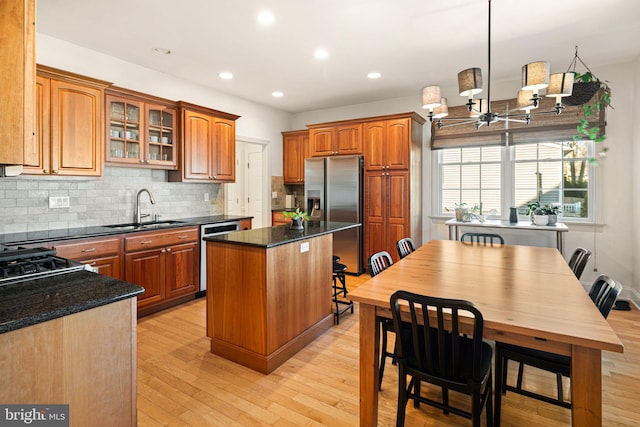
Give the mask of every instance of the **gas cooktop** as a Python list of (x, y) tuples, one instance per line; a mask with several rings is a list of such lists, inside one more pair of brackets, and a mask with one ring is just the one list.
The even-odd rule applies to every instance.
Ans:
[(79, 270), (88, 269), (84, 264), (56, 256), (56, 250), (48, 248), (33, 248), (15, 247), (0, 245), (0, 286), (12, 283), (20, 282)]

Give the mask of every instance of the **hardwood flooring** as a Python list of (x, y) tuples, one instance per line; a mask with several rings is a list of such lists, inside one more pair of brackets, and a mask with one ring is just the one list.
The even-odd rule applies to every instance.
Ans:
[[(358, 386), (358, 306), (353, 314), (344, 314), (337, 325), (302, 350), (270, 375), (263, 375), (209, 353), (209, 340), (205, 334), (205, 298), (140, 319), (138, 325), (138, 426), (358, 426), (359, 391)], [(608, 320), (625, 345), (625, 354), (603, 352), (603, 426), (640, 426), (640, 312), (632, 305), (632, 311), (612, 311)], [(502, 426), (555, 426), (570, 425), (570, 411), (508, 392), (503, 401)], [(395, 426), (397, 388), (397, 368), (387, 361), (379, 404), (379, 426)], [(448, 415), (424, 405), (415, 410), (410, 402), (407, 406), (406, 426), (470, 426), (470, 421), (454, 415)], [(531, 368), (525, 370), (525, 386), (554, 393), (555, 376)], [(352, 289), (367, 279), (368, 275), (359, 277), (347, 276), (348, 288)], [(452, 393), (451, 400), (455, 398), (464, 406), (467, 400)], [(514, 383), (515, 367), (512, 363), (509, 382)], [(568, 381), (565, 390), (570, 390)]]

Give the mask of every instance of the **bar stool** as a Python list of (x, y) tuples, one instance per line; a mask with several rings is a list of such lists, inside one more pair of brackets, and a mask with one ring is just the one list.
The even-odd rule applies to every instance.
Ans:
[[(353, 302), (346, 299), (348, 291), (346, 285), (346, 277), (345, 273), (347, 268), (346, 265), (339, 263), (340, 258), (336, 256), (333, 256), (332, 298), (332, 301), (335, 305), (336, 309), (335, 314), (336, 324), (339, 324), (340, 316), (348, 310), (352, 313), (354, 312)], [(341, 294), (344, 299), (338, 299)]]

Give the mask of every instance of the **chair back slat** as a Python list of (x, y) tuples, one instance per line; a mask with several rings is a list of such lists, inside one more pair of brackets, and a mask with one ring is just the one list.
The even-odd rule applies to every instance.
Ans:
[(410, 237), (406, 237), (396, 242), (396, 246), (398, 253), (400, 259), (402, 259), (411, 253), (415, 251), (416, 247), (414, 241)]
[(460, 238), (461, 243), (467, 242), (473, 244), (482, 244), (486, 246), (489, 245), (493, 246), (495, 242), (501, 244), (499, 245), (504, 245), (504, 241), (503, 237), (497, 234), (489, 233), (470, 233), (464, 233)]
[(589, 296), (600, 311), (604, 318), (607, 318), (622, 288), (621, 284), (617, 282), (605, 275), (601, 275), (595, 280), (589, 293)]
[(584, 269), (592, 254), (591, 251), (581, 247), (578, 247), (573, 253), (569, 261), (569, 266), (579, 280)]
[[(482, 313), (469, 301), (438, 298), (415, 294), (405, 291), (396, 291), (391, 297), (390, 301), (397, 343), (397, 358), (409, 360), (409, 364), (422, 371), (445, 378), (460, 378), (463, 369), (462, 340), (469, 340), (460, 332), (461, 319), (473, 321), (472, 352), (473, 367), (471, 369), (471, 379), (478, 381), (482, 374), (482, 342), (483, 322)], [(403, 320), (400, 313), (408, 311), (410, 321)]]
[(370, 256), (368, 260), (368, 267), (371, 277), (375, 276), (393, 264), (391, 256), (387, 251), (381, 251)]

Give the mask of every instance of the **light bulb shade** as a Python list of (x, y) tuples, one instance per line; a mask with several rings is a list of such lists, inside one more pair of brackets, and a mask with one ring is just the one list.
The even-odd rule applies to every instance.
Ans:
[(441, 105), (433, 110), (433, 117), (436, 118), (442, 118), (448, 116), (448, 112), (447, 99), (445, 98), (441, 98)]
[(428, 109), (432, 110), (437, 107), (441, 106), (441, 92), (439, 86), (427, 86), (422, 89), (422, 109)]
[(488, 113), (489, 109), (489, 104), (487, 99), (474, 99), (473, 102), (473, 109), (470, 114), (471, 117), (478, 117), (482, 114)]
[(522, 67), (522, 90), (532, 90), (536, 91), (545, 88), (549, 85), (549, 64), (546, 62), (541, 61), (537, 62), (534, 62), (527, 64)]
[(458, 73), (458, 80), (459, 90), (460, 96), (465, 96), (469, 98), (478, 93), (482, 92), (482, 77), (480, 68), (469, 68)]
[(537, 108), (537, 107), (532, 100), (534, 98), (534, 94), (532, 90), (519, 90), (517, 97), (517, 108), (521, 110), (525, 110), (527, 111), (531, 109)]
[(546, 95), (548, 97), (564, 97), (571, 96), (573, 87), (574, 79), (574, 73), (558, 73), (556, 74), (552, 74), (550, 77)]

